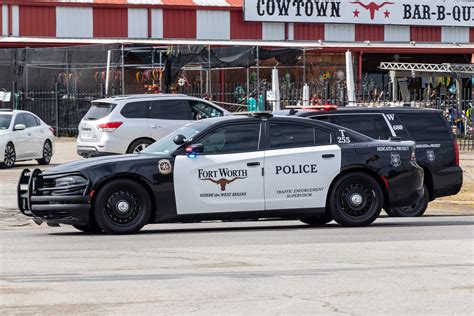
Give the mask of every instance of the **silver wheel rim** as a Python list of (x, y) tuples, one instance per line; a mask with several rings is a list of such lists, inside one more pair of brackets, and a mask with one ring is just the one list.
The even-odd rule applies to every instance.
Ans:
[(9, 144), (8, 144), (5, 149), (5, 153), (4, 164), (7, 166), (13, 166), (13, 165), (15, 161), (15, 151), (13, 147)]
[(51, 145), (49, 142), (46, 142), (43, 149), (43, 159), (48, 162), (49, 162), (52, 156), (52, 152)]
[(140, 144), (133, 149), (133, 153), (138, 153), (149, 146), (149, 144), (143, 144), (145, 143), (141, 144)]

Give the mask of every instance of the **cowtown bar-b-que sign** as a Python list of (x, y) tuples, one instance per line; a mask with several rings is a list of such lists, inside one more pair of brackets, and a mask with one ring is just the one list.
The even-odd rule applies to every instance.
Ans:
[(454, 26), (474, 27), (474, 1), (445, 0), (447, 1), (397, 0), (386, 1), (380, 0), (371, 1), (367, 0), (354, 1), (348, 0), (245, 0), (244, 7), (244, 17), (245, 21), (291, 22), (346, 23), (385, 24)]

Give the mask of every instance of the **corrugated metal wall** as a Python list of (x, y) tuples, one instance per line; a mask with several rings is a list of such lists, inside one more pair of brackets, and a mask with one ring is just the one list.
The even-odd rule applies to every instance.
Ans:
[(128, 38), (148, 38), (148, 10), (143, 8), (128, 8)]
[(56, 37), (70, 37), (74, 38), (85, 37), (83, 38), (93, 37), (93, 12), (92, 8), (88, 7), (56, 7)]
[(441, 42), (441, 27), (429, 26), (412, 26), (411, 29), (411, 40), (417, 42)]
[(19, 12), (19, 32), (20, 36), (56, 36), (56, 8), (53, 6), (21, 6)]
[(294, 40), (320, 40), (318, 39), (324, 40), (325, 38), (325, 33), (324, 28), (325, 30), (325, 26), (324, 24), (308, 23), (307, 24), (303, 23), (294, 23)]
[(197, 39), (221, 39), (226, 40), (230, 39), (230, 11), (214, 10), (198, 10), (196, 14), (196, 33)]
[(355, 39), (355, 28), (353, 24), (326, 24), (324, 29), (325, 33), (324, 37), (326, 41), (333, 41), (337, 42), (340, 41), (344, 41), (353, 42)]
[(94, 37), (128, 37), (128, 12), (127, 8), (93, 8), (93, 31)]
[(469, 28), (467, 27), (442, 27), (441, 34), (441, 41), (445, 43), (452, 43), (454, 42), (459, 43), (468, 43), (469, 41)]
[(242, 11), (230, 11), (230, 35), (231, 39), (236, 39), (236, 40), (240, 39), (244, 40), (245, 39), (262, 39), (262, 24), (259, 22), (250, 22), (244, 23), (242, 13)]
[(196, 10), (184, 9), (177, 10), (175, 9), (163, 9), (163, 38), (174, 38), (178, 39), (183, 38), (196, 38)]
[(286, 24), (282, 23), (263, 22), (262, 25), (262, 39), (265, 40), (285, 40), (285, 25)]
[(12, 28), (12, 35), (15, 36), (20, 36), (19, 31), (19, 6), (17, 5), (12, 5), (11, 8), (11, 16), (12, 22), (11, 20)]
[(355, 27), (355, 41), (384, 41), (384, 25), (372, 25), (360, 24), (356, 24)]
[(384, 28), (384, 40), (390, 42), (409, 42), (410, 40), (410, 28), (409, 26), (389, 25), (385, 25)]
[(152, 9), (151, 12), (151, 37), (154, 38), (163, 38), (163, 10), (161, 9)]

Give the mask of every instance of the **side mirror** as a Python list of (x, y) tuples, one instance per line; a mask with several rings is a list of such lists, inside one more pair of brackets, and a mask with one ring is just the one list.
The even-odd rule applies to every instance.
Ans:
[(26, 128), (27, 127), (23, 124), (16, 124), (14, 127), (14, 131), (19, 130), (25, 130)]
[(186, 141), (186, 137), (184, 135), (180, 134), (179, 134), (174, 137), (173, 142), (177, 145), (183, 145)]
[(195, 158), (197, 154), (201, 154), (204, 153), (204, 145), (202, 144), (194, 144), (187, 147), (186, 146), (186, 151), (188, 158)]

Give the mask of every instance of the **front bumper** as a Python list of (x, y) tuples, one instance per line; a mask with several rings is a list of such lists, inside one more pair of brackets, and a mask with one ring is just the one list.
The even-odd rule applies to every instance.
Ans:
[(88, 185), (84, 186), (82, 194), (77, 192), (82, 191), (82, 186), (56, 187), (49, 187), (45, 186), (45, 178), (50, 181), (53, 179), (68, 176), (69, 174), (60, 174), (43, 176), (40, 169), (36, 169), (32, 171), (28, 169), (24, 169), (21, 174), (17, 189), (17, 197), (19, 210), (25, 215), (33, 218), (36, 223), (45, 222), (49, 224), (86, 224), (89, 222), (90, 200), (89, 196), (85, 195)]
[(423, 185), (424, 173), (423, 169), (414, 163), (412, 169), (399, 174), (388, 180), (388, 185), (389, 207), (401, 207), (405, 206), (410, 205), (418, 201), (423, 195)]

